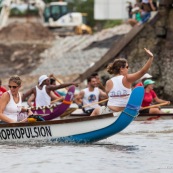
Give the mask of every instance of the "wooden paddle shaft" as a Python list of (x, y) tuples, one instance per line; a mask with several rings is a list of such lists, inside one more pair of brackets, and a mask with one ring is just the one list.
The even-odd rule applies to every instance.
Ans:
[(61, 97), (56, 99), (52, 101), (51, 100), (51, 104), (52, 104), (59, 101), (63, 100), (63, 98)]
[(106, 99), (98, 102), (94, 102), (90, 104), (82, 106), (82, 108), (83, 108), (96, 104), (102, 103), (108, 101), (108, 99)]
[(153, 108), (160, 106), (167, 105), (169, 103), (165, 102), (163, 103), (158, 104), (145, 107), (141, 108), (141, 110)]
[[(53, 75), (53, 78), (60, 84), (61, 84), (63, 83), (59, 80)], [(68, 90), (68, 88), (64, 88), (67, 90)]]

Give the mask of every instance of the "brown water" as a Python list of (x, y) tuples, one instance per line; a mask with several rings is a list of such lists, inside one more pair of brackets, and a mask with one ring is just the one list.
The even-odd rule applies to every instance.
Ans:
[(38, 143), (36, 144), (0, 144), (0, 172), (3, 173), (52, 173), (86, 173), (90, 172), (97, 173), (164, 173), (173, 173), (173, 120), (157, 120), (159, 121), (138, 122), (134, 122), (122, 132), (105, 140), (89, 145), (67, 145)]

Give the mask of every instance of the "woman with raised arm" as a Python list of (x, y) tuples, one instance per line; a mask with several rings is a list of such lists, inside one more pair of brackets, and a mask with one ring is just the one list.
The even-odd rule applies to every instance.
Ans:
[(96, 108), (92, 113), (91, 116), (108, 113), (113, 113), (118, 112), (119, 115), (121, 112), (125, 107), (129, 99), (131, 92), (132, 83), (141, 78), (149, 69), (150, 68), (153, 61), (153, 54), (148, 49), (144, 48), (144, 49), (149, 56), (149, 58), (145, 65), (138, 71), (135, 73), (129, 74), (128, 71), (128, 63), (126, 59), (121, 58), (117, 59), (107, 67), (107, 71), (115, 76), (106, 82), (106, 86), (105, 88), (106, 92), (108, 95), (108, 102), (106, 107), (104, 106)]

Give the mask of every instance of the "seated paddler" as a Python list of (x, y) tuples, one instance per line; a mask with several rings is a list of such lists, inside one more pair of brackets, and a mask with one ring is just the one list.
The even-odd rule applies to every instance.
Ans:
[(99, 88), (97, 86), (97, 82), (95, 77), (93, 76), (91, 76), (87, 79), (88, 87), (80, 91), (81, 92), (77, 95), (76, 99), (76, 103), (78, 103), (79, 107), (82, 108), (83, 108), (83, 112), (85, 113), (89, 113), (90, 114), (95, 108), (99, 106), (98, 102), (100, 97), (107, 98), (107, 94)]
[(37, 85), (29, 90), (25, 93), (24, 92), (22, 99), (23, 97), (23, 100), (27, 98), (29, 96), (33, 94), (34, 94), (35, 102), (36, 106), (47, 106), (51, 104), (52, 93), (56, 90), (58, 89), (67, 87), (73, 85), (78, 86), (78, 83), (73, 82), (69, 83), (66, 83), (58, 85), (50, 85), (50, 77), (47, 76), (47, 75), (43, 75), (39, 77), (39, 80)]
[[(27, 121), (27, 118), (28, 116), (33, 114), (31, 110), (26, 108), (22, 107), (22, 95), (19, 91), (19, 90), (21, 87), (21, 85), (22, 81), (20, 77), (16, 75), (15, 75), (11, 77), (10, 78), (8, 84), (9, 89), (7, 92), (3, 93), (0, 99), (0, 123), (10, 123), (23, 122)], [(22, 111), (23, 112), (25, 113), (23, 117), (23, 119), (18, 120), (19, 115)]]

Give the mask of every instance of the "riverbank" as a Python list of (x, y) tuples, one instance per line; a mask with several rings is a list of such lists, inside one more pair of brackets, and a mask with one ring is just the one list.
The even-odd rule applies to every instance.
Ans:
[(106, 29), (92, 35), (77, 35), (65, 37), (59, 37), (54, 35), (50, 30), (44, 29), (38, 24), (29, 23), (25, 24), (12, 24), (0, 31), (0, 52), (1, 66), (0, 70), (1, 74), (1, 78), (3, 79), (3, 84), (7, 85), (7, 78), (13, 74), (17, 74), (22, 76), (23, 82), (23, 91), (37, 84), (38, 77), (43, 74), (47, 74), (48, 75), (52, 73), (57, 77), (62, 79), (66, 82), (72, 81), (74, 79), (80, 74), (86, 70), (102, 57), (110, 48), (112, 44), (112, 42), (117, 40), (120, 38), (132, 28), (129, 25), (125, 24), (109, 29)]

